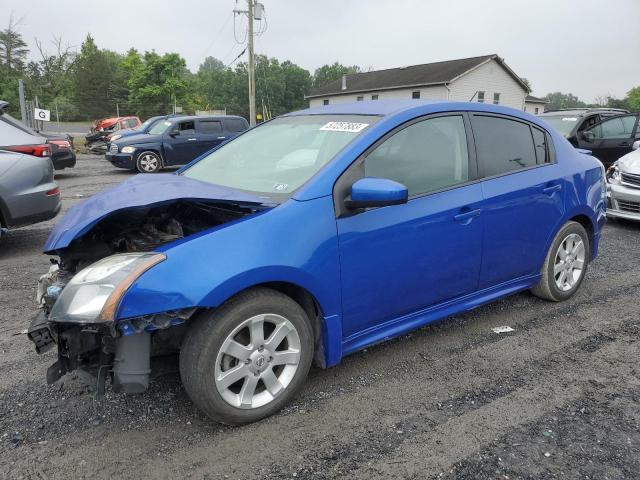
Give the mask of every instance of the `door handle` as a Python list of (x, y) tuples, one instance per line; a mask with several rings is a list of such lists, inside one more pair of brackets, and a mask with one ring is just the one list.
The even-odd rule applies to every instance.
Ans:
[(219, 140), (224, 140), (227, 138), (223, 136), (220, 136), (216, 138)]
[(620, 143), (620, 146), (630, 146), (630, 143), (626, 141), (624, 141)]
[(473, 219), (481, 214), (481, 209), (473, 209), (475, 210), (466, 211), (458, 214), (454, 216), (454, 221), (455, 221), (464, 225), (468, 225)]
[(189, 138), (186, 140), (191, 141), (195, 141), (198, 139), (194, 138)]
[(560, 184), (556, 184), (558, 185), (555, 185), (543, 188), (543, 193), (544, 193), (550, 196), (554, 194), (555, 192), (559, 192), (562, 188), (562, 185)]

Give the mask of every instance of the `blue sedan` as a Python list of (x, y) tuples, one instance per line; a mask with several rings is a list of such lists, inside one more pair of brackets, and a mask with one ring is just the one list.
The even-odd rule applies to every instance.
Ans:
[(527, 289), (549, 301), (565, 301), (579, 289), (590, 262), (595, 259), (605, 218), (605, 183), (603, 166), (587, 152), (577, 150), (539, 118), (509, 108), (476, 103), (380, 101), (330, 105), (287, 114), (248, 131), (172, 174), (140, 175), (71, 208), (52, 231), (43, 250), (57, 259), (39, 286), (41, 309), (28, 331), (39, 352), (58, 344), (58, 360), (46, 373), (49, 383), (78, 368), (93, 374), (100, 393), (108, 376), (116, 392), (139, 393), (148, 387), (151, 355), (179, 350), (181, 379), (190, 398), (212, 419), (231, 424), (249, 423), (277, 412), (299, 391), (313, 362), (324, 368), (336, 365), (346, 355), (440, 319)]

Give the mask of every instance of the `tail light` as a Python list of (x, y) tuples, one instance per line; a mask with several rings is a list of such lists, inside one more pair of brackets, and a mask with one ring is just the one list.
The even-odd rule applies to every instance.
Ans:
[(70, 149), (71, 145), (69, 141), (65, 140), (49, 140), (49, 143), (57, 146), (58, 148), (63, 149)]
[(39, 144), (37, 145), (18, 145), (3, 147), (3, 149), (15, 152), (28, 154), (33, 156), (40, 157), (46, 157), (50, 156), (51, 152), (49, 145), (45, 144)]
[(46, 193), (47, 196), (53, 196), (58, 195), (60, 194), (60, 190), (59, 187), (55, 187), (55, 188), (48, 191)]

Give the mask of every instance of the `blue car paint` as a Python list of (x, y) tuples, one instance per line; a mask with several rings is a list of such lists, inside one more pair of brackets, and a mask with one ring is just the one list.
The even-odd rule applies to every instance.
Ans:
[(351, 199), (355, 201), (373, 202), (382, 201), (397, 201), (406, 200), (408, 195), (407, 187), (399, 183), (392, 180), (380, 178), (367, 178), (365, 177), (354, 183), (352, 187)]
[[(556, 232), (567, 221), (579, 215), (589, 220), (592, 233), (592, 259), (597, 255), (600, 231), (605, 221), (603, 171), (598, 161), (579, 152), (539, 118), (517, 110), (479, 103), (377, 101), (326, 106), (295, 112), (289, 115), (340, 114), (381, 115), (381, 120), (362, 133), (285, 202), (276, 207), (159, 247), (168, 259), (143, 274), (124, 295), (117, 312), (118, 320), (186, 307), (215, 307), (246, 288), (269, 282), (287, 282), (306, 289), (316, 300), (323, 316), (324, 366), (336, 365), (344, 355), (450, 315), (533, 286), (539, 280), (541, 264)], [(390, 130), (412, 119), (434, 113), (467, 111), (496, 113), (521, 119), (545, 129), (551, 136), (558, 163), (536, 167), (412, 199), (406, 204), (368, 210), (363, 214), (336, 219), (332, 191), (337, 178), (364, 151)], [(88, 222), (78, 228), (64, 218), (63, 222), (70, 233), (52, 235), (45, 248), (51, 252), (67, 245), (72, 238), (88, 230)], [(80, 205), (74, 216), (91, 218)], [(137, 198), (130, 201), (139, 204), (151, 202)], [(147, 174), (139, 182), (153, 181)]]

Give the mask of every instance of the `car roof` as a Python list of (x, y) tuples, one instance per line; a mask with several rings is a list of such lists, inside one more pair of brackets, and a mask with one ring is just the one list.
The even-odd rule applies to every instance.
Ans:
[(586, 108), (564, 109), (548, 110), (538, 115), (539, 116), (550, 116), (567, 115), (580, 116), (591, 113), (609, 113), (617, 115), (629, 114), (629, 111), (625, 109), (607, 108), (597, 108)]
[(192, 115), (190, 116), (171, 116), (167, 118), (167, 121), (203, 120), (220, 119), (240, 119), (244, 121), (245, 120), (242, 116), (228, 115)]

